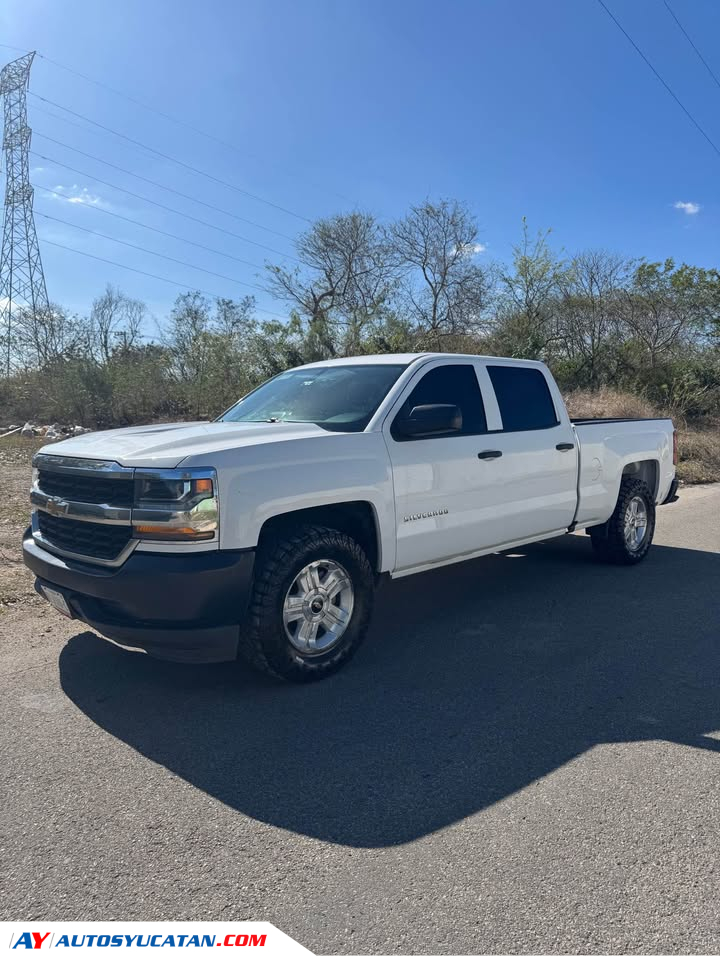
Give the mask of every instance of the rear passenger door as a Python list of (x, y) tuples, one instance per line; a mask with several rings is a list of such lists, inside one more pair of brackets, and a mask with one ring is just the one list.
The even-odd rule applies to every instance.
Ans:
[[(488, 446), (487, 425), (484, 402), (477, 376), (478, 364), (470, 359), (459, 362), (438, 361), (430, 367), (423, 367), (412, 380), (386, 420), (383, 428), (392, 466), (396, 505), (397, 545), (396, 571), (406, 571), (475, 552), (498, 534), (497, 524), (488, 507), (487, 484), (492, 481), (492, 474), (478, 457), (478, 452)], [(400, 436), (394, 426), (414, 408), (428, 404), (451, 404), (459, 407), (462, 415), (462, 427), (449, 435), (411, 438)]]
[(491, 433), (492, 445), (503, 456), (494, 461), (496, 484), (491, 491), (496, 515), (502, 519), (502, 542), (511, 543), (562, 530), (570, 525), (574, 519), (577, 501), (578, 450), (576, 436), (554, 382), (550, 383), (543, 367), (486, 361), (481, 376), (492, 390), (500, 419), (500, 428)]

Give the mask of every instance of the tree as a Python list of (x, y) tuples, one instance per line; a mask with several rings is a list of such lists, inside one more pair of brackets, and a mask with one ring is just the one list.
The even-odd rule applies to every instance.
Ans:
[(255, 354), (257, 324), (254, 316), (255, 302), (254, 297), (246, 297), (239, 301), (220, 298), (213, 303), (198, 290), (178, 295), (162, 340), (170, 356), (169, 375), (175, 386), (176, 393), (183, 398), (186, 412), (193, 417), (202, 418), (218, 414), (239, 396), (256, 385), (259, 378)]
[(699, 339), (704, 340), (719, 328), (720, 316), (720, 274), (716, 271), (683, 264), (677, 268), (673, 259), (669, 258), (663, 263), (640, 261), (623, 296), (623, 318), (627, 334), (635, 339), (643, 348), (646, 361), (652, 369), (679, 345)]
[(93, 301), (88, 326), (89, 347), (92, 354), (102, 361), (107, 362), (116, 347), (121, 346), (125, 349), (131, 349), (139, 342), (141, 325), (146, 312), (146, 306), (142, 301), (130, 298), (117, 288), (108, 283), (103, 294)]
[(478, 331), (483, 323), (483, 312), (488, 298), (489, 279), (475, 259), (481, 248), (476, 221), (467, 208), (456, 201), (442, 200), (412, 207), (408, 215), (390, 226), (388, 236), (394, 262), (403, 276), (401, 308), (405, 308), (405, 317), (417, 330), (417, 344), (441, 348), (448, 338), (461, 336)]
[(297, 242), (296, 247), (302, 266), (290, 270), (278, 265), (268, 265), (269, 276), (267, 287), (270, 293), (291, 306), (308, 328), (308, 342), (314, 345), (316, 359), (360, 352), (363, 339), (369, 331), (381, 326), (395, 287), (395, 278), (384, 236), (374, 218), (370, 214), (355, 212), (317, 221)]
[(14, 351), (16, 364), (23, 369), (41, 368), (65, 356), (83, 354), (86, 342), (86, 323), (83, 318), (68, 313), (56, 304), (51, 304), (49, 309), (36, 312), (28, 308), (17, 311), (16, 315)]
[(502, 353), (532, 359), (546, 359), (562, 340), (558, 327), (557, 307), (567, 268), (565, 263), (556, 257), (547, 242), (551, 231), (539, 232), (531, 239), (525, 217), (523, 220), (523, 235), (521, 243), (513, 247), (512, 269), (499, 269), (498, 314), (494, 337)]
[(567, 270), (558, 274), (559, 301), (557, 307), (557, 327), (564, 354), (571, 363), (576, 382), (593, 388), (611, 377), (620, 336), (621, 318), (620, 293), (626, 286), (633, 264), (620, 256), (601, 250), (589, 250), (576, 255), (570, 260)]

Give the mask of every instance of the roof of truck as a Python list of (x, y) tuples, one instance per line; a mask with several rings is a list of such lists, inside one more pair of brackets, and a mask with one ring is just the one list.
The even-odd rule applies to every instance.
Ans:
[(311, 367), (331, 365), (390, 364), (408, 365), (420, 359), (449, 358), (469, 360), (501, 360), (505, 362), (526, 365), (540, 362), (513, 358), (509, 358), (493, 356), (484, 356), (473, 354), (464, 354), (433, 352), (419, 352), (417, 353), (402, 353), (352, 356), (312, 362), (303, 366)]
[(353, 356), (330, 359), (321, 361), (316, 361), (303, 366), (307, 366), (361, 364), (394, 364), (407, 365), (416, 360), (422, 357), (434, 356), (434, 354), (422, 353), (399, 353), (395, 354), (384, 354)]

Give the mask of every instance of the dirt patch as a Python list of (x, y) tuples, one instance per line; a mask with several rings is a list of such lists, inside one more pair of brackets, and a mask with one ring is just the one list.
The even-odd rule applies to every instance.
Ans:
[(33, 588), (33, 576), (23, 563), (21, 546), (23, 534), (28, 525), (30, 513), (29, 494), (31, 479), (31, 456), (43, 443), (16, 437), (0, 439), (0, 484), (3, 494), (0, 498), (0, 613), (5, 612), (10, 605), (39, 602)]

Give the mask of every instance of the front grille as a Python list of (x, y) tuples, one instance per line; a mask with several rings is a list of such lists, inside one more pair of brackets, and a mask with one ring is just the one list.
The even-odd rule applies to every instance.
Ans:
[(40, 533), (52, 545), (60, 550), (102, 560), (114, 560), (131, 539), (131, 527), (127, 525), (117, 525), (80, 521), (63, 517), (55, 517), (43, 511), (38, 511), (37, 518)]
[(38, 488), (46, 494), (81, 503), (108, 504), (117, 507), (130, 508), (133, 504), (134, 484), (132, 478), (84, 476), (79, 474), (55, 472), (41, 468), (38, 473)]

